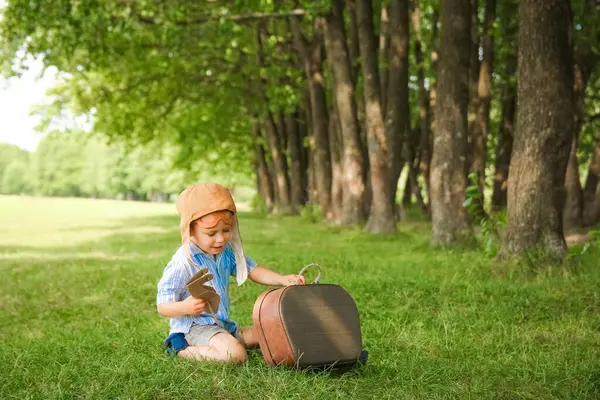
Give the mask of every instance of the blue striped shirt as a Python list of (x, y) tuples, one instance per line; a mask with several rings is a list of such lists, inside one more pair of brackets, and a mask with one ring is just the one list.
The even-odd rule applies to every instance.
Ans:
[[(180, 247), (167, 265), (158, 284), (157, 304), (168, 302), (182, 301), (191, 295), (185, 286), (190, 278), (202, 268), (208, 268), (209, 273), (213, 274), (213, 279), (205, 284), (212, 286), (220, 296), (220, 303), (216, 317), (221, 325), (231, 333), (235, 333), (237, 329), (236, 323), (229, 318), (230, 299), (229, 294), (229, 282), (230, 276), (236, 277), (236, 268), (235, 257), (231, 245), (227, 245), (223, 252), (217, 255), (216, 259), (202, 251), (199, 247), (192, 243), (190, 247), (193, 263), (188, 259), (184, 246)], [(205, 313), (195, 316), (187, 315), (170, 319), (170, 333), (180, 332), (188, 333), (193, 324), (204, 325), (211, 325), (215, 323), (213, 316)], [(256, 265), (252, 259), (246, 255), (249, 274)]]

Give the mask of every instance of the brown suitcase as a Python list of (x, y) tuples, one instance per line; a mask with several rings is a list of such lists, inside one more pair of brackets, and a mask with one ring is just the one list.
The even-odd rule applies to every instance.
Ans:
[[(318, 284), (321, 269), (313, 284), (292, 286), (266, 291), (256, 301), (253, 312), (253, 321), (258, 338), (261, 351), (267, 364), (272, 365), (282, 365), (300, 368), (342, 365), (352, 365), (361, 359), (362, 341), (359, 315), (357, 307), (351, 296), (341, 286), (330, 284)], [(319, 266), (312, 264), (300, 271), (301, 276), (309, 266)]]

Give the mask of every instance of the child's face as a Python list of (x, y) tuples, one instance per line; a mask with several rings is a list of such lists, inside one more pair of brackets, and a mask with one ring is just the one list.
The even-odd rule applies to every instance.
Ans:
[(192, 222), (191, 238), (195, 244), (199, 246), (206, 254), (216, 255), (220, 254), (224, 249), (231, 237), (231, 226), (223, 220), (221, 218), (216, 225), (210, 228), (206, 228), (197, 222)]

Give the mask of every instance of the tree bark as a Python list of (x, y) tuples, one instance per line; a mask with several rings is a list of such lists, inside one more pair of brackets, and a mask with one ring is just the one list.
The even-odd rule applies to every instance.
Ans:
[(345, 225), (364, 224), (366, 217), (365, 201), (366, 191), (366, 169), (363, 145), (360, 135), (360, 130), (357, 117), (357, 109), (354, 96), (354, 84), (352, 78), (352, 71), (346, 41), (343, 14), (343, 2), (339, 0), (332, 0), (332, 13), (326, 19), (325, 40), (329, 61), (332, 70), (334, 97), (342, 140), (341, 166), (343, 193), (341, 223)]
[(505, 253), (521, 253), (528, 249), (538, 248), (546, 255), (561, 259), (566, 252), (562, 221), (565, 175), (571, 145), (574, 133), (573, 104), (573, 59), (571, 41), (571, 17), (570, 0), (521, 0), (519, 7), (519, 31), (518, 92), (519, 106), (513, 151), (508, 182), (508, 227), (505, 246)]
[(493, 63), (493, 50), (494, 46), (493, 25), (496, 15), (496, 0), (485, 0), (485, 12), (483, 28), (483, 57), (479, 69), (479, 74), (477, 90), (474, 101), (475, 114), (471, 132), (472, 148), (472, 154), (471, 171), (476, 173), (478, 177), (477, 183), (481, 200), (480, 205), (480, 210), (483, 214), (486, 162), (487, 154), (487, 141), (489, 125)]
[[(414, 4), (414, 9), (412, 15), (412, 22), (415, 35), (415, 57), (417, 64), (418, 99), (419, 103), (419, 152), (418, 156), (420, 169), (425, 181), (425, 190), (428, 197), (429, 195), (429, 173), (431, 158), (430, 133), (430, 113), (429, 100), (425, 84), (425, 73), (421, 26), (420, 5), (418, 0)], [(428, 206), (423, 207), (428, 211)]]
[(285, 214), (291, 212), (291, 207), (287, 161), (285, 157), (281, 143), (282, 140), (273, 116), (271, 112), (267, 112), (266, 119), (266, 127), (265, 134), (271, 156), (273, 166), (274, 178), (277, 190), (277, 202), (274, 211)]
[[(412, 182), (409, 175), (405, 182), (404, 191), (403, 189), (402, 196), (402, 207), (407, 208), (411, 205), (412, 201), (412, 195), (413, 191), (412, 186)], [(410, 169), (410, 166), (408, 166), (408, 169)], [(410, 171), (409, 170), (409, 174), (410, 176)]]
[(394, 232), (396, 228), (394, 207), (390, 200), (392, 169), (393, 146), (386, 133), (381, 105), (381, 94), (377, 57), (377, 48), (374, 34), (372, 5), (369, 0), (356, 0), (356, 13), (359, 38), (359, 47), (362, 63), (362, 69), (364, 83), (367, 129), (367, 135), (372, 193), (372, 203), (366, 228), (372, 233), (381, 233)]
[(299, 126), (300, 161), (300, 168), (302, 187), (302, 205), (306, 205), (308, 201), (308, 192), (309, 188), (308, 181), (309, 158), (311, 155), (308, 146), (311, 137), (310, 128), (310, 103), (306, 95), (303, 103), (304, 107), (299, 108), (298, 116), (299, 120), (298, 126)]
[(500, 125), (497, 137), (497, 142), (495, 152), (495, 168), (494, 183), (492, 199), (492, 210), (497, 211), (506, 207), (507, 203), (507, 183), (513, 143), (516, 111), (516, 81), (511, 78), (516, 75), (517, 68), (517, 50), (514, 44), (517, 39), (518, 24), (514, 16), (518, 11), (518, 4), (508, 3), (504, 3), (502, 11), (502, 18), (506, 21), (502, 38), (505, 44), (509, 49), (504, 66), (504, 74), (506, 77), (502, 91), (501, 112), (501, 118)]
[(600, 197), (597, 193), (598, 189), (598, 184), (600, 180), (600, 135), (598, 135), (596, 139), (596, 144), (588, 170), (588, 174), (584, 191), (584, 221), (586, 226), (590, 226), (596, 224), (600, 219), (600, 209), (598, 204), (600, 203)]
[(285, 118), (286, 130), (288, 138), (288, 150), (290, 162), (290, 174), (291, 196), (291, 202), (294, 212), (298, 212), (300, 208), (304, 203), (304, 191), (305, 191), (302, 173), (302, 147), (301, 143), (299, 122), (296, 114), (292, 115), (287, 115)]
[(472, 162), (474, 149), (472, 136), (477, 106), (477, 99), (478, 81), (480, 73), (480, 69), (479, 52), (480, 48), (479, 25), (478, 11), (479, 7), (479, 0), (469, 0), (471, 5), (471, 37), (469, 71), (469, 87), (468, 122), (468, 129), (469, 135), (468, 139), (469, 145), (468, 151), (469, 173), (470, 171), (470, 166)]
[(439, 69), (438, 65), (439, 59), (439, 30), (438, 26), (439, 22), (439, 13), (438, 9), (434, 9), (432, 17), (431, 51), (430, 56), (431, 68), (435, 73), (435, 78), (431, 84), (429, 91), (429, 106), (430, 114), (428, 142), (429, 153), (429, 157), (425, 159), (427, 163), (425, 166), (424, 175), (426, 178), (427, 194), (429, 201), (429, 213), (431, 217), (431, 165), (433, 154), (433, 147), (434, 135), (433, 128), (435, 124), (436, 116), (434, 111), (437, 97), (437, 84), (439, 73)]
[[(281, 110), (278, 114), (278, 120), (276, 124), (277, 130), (279, 134), (281, 142), (281, 146), (284, 151), (284, 157), (285, 155), (285, 149), (289, 149), (288, 136), (289, 136), (288, 129), (287, 118), (286, 114)], [(291, 186), (290, 188), (290, 194), (291, 192)], [(291, 200), (291, 194), (290, 197)]]
[(340, 130), (338, 118), (338, 114), (335, 109), (332, 109), (330, 113), (329, 126), (329, 133), (331, 161), (332, 175), (332, 184), (331, 188), (332, 206), (331, 205), (332, 215), (331, 222), (337, 224), (341, 223), (343, 212), (343, 195), (344, 191), (343, 180), (343, 172), (340, 152), (341, 153), (342, 147)]
[[(382, 87), (382, 93), (387, 91), (387, 106), (385, 110), (385, 127), (391, 151), (391, 178), (390, 203), (395, 206), (395, 198), (400, 174), (404, 163), (402, 152), (403, 143), (409, 141), (411, 135), (410, 126), (409, 93), (408, 83), (409, 77), (409, 0), (392, 0), (389, 5), (389, 16), (390, 30), (389, 34), (390, 50), (390, 56), (388, 66), (388, 88)], [(412, 156), (414, 162), (414, 151), (408, 155)]]
[[(365, 172), (366, 180), (364, 210), (366, 215), (371, 208), (372, 198), (372, 189), (370, 173), (370, 164), (368, 152), (367, 139), (367, 131), (365, 121), (365, 109), (364, 96), (356, 96), (357, 114), (360, 138), (362, 145), (363, 157), (365, 161)], [(348, 48), (350, 56), (352, 69), (352, 80), (355, 86), (359, 85), (360, 65), (359, 61), (360, 56), (356, 9), (356, 4), (355, 0), (348, 0), (347, 4), (349, 13), (349, 44)]]
[[(512, 83), (508, 83), (503, 91), (502, 108), (502, 113), (496, 148), (494, 186), (492, 200), (492, 209), (497, 211), (506, 207), (507, 203), (507, 183), (509, 175), (509, 167), (511, 158), (514, 134), (515, 115), (516, 107), (516, 88)], [(513, 74), (516, 70), (516, 57), (512, 57), (512, 61), (507, 61), (515, 67), (507, 67), (507, 72), (512, 71)]]
[[(265, 134), (271, 155), (277, 191), (277, 212), (286, 213), (291, 210), (291, 205), (289, 191), (289, 182), (287, 161), (284, 154), (282, 144), (282, 138), (273, 115), (269, 110), (266, 114), (266, 129)], [(262, 29), (258, 27), (256, 37), (258, 62), (261, 67), (265, 67), (264, 55), (262, 49)], [(268, 104), (269, 100), (262, 86), (260, 92), (264, 102)]]
[(571, 145), (567, 167), (565, 178), (565, 201), (563, 213), (563, 226), (565, 230), (580, 228), (583, 226), (583, 192), (580, 180), (579, 167), (577, 152), (578, 142), (577, 137), (574, 137)]
[[(591, 41), (587, 40), (579, 44), (577, 51), (574, 55), (574, 105), (575, 133), (567, 170), (565, 183), (566, 195), (565, 207), (563, 221), (565, 229), (582, 228), (585, 224), (594, 221), (586, 221), (586, 217), (590, 216), (588, 212), (585, 212), (586, 205), (586, 201), (580, 179), (579, 172), (579, 163), (577, 157), (577, 148), (580, 131), (583, 125), (585, 98), (586, 91), (589, 79), (597, 64), (599, 57), (590, 44)], [(592, 4), (593, 2), (584, 3), (584, 12), (595, 17), (598, 17), (598, 9)], [(600, 33), (597, 33), (595, 40), (600, 40)], [(592, 197), (592, 203), (595, 196), (595, 191)]]
[(381, 11), (379, 41), (379, 57), (381, 68), (380, 67), (381, 106), (384, 114), (387, 106), (387, 92), (390, 66), (387, 63), (390, 57), (390, 29), (394, 28), (393, 23), (390, 19), (388, 13), (388, 6), (382, 3)]
[(274, 196), (272, 183), (265, 157), (265, 151), (262, 143), (263, 141), (260, 128), (260, 124), (257, 122), (253, 122), (253, 133), (255, 149), (255, 162), (257, 185), (257, 190), (261, 198), (264, 200), (268, 210), (272, 209), (274, 201)]
[(467, 212), (463, 204), (465, 198), (468, 144), (467, 139), (467, 111), (469, 100), (469, 81), (471, 8), (469, 3), (463, 0), (442, 0), (440, 5), (442, 26), (438, 86), (438, 97), (436, 101), (433, 152), (431, 171), (431, 204), (433, 231), (432, 236), (432, 245), (450, 245), (470, 241), (472, 233)]
[(418, 205), (419, 210), (426, 212), (427, 211), (424, 200), (421, 187), (418, 180), (419, 162), (417, 155), (417, 144), (419, 141), (419, 129), (409, 129), (409, 139), (407, 145), (407, 154), (408, 180), (410, 181), (411, 193), (415, 196), (417, 207)]
[(356, 13), (356, 7), (355, 0), (348, 0), (348, 12), (350, 17), (349, 20), (349, 30), (348, 51), (350, 59), (352, 81), (355, 86), (358, 81), (360, 71), (358, 65), (358, 61), (360, 56), (359, 49), (359, 43)]
[[(271, 185), (273, 192), (273, 201), (271, 211), (275, 210), (276, 206), (280, 203), (279, 197), (279, 193), (277, 185), (277, 176), (272, 158), (268, 154), (267, 162), (268, 175), (270, 179)], [(264, 125), (261, 129), (262, 132), (265, 132), (267, 128)], [(268, 145), (265, 139), (265, 145), (268, 150)], [(266, 153), (269, 154), (271, 152)]]
[(312, 130), (314, 145), (311, 149), (313, 153), (313, 164), (315, 185), (317, 194), (324, 218), (331, 219), (331, 189), (332, 179), (328, 127), (328, 112), (327, 108), (324, 82), (322, 70), (323, 58), (322, 18), (318, 17), (315, 22), (315, 36), (310, 44), (302, 33), (297, 18), (290, 18), (296, 47), (303, 60), (305, 72), (308, 82), (310, 96), (312, 123)]

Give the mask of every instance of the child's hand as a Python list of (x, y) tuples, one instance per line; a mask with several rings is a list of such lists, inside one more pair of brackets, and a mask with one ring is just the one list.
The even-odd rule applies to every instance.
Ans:
[(305, 285), (306, 283), (304, 276), (292, 274), (293, 275), (286, 275), (281, 277), (281, 286), (301, 285)]
[(183, 311), (188, 315), (198, 315), (203, 312), (207, 311), (208, 303), (203, 299), (197, 299), (192, 296), (188, 296), (182, 303), (183, 307)]

